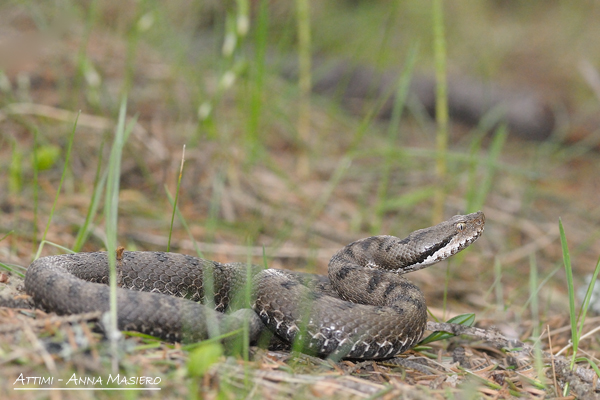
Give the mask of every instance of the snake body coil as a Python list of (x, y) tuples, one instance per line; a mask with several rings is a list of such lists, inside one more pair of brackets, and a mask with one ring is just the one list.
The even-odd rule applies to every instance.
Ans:
[[(156, 252), (124, 252), (117, 260), (118, 282), (118, 329), (139, 331), (171, 341), (194, 341), (239, 328), (244, 319), (249, 320), (249, 334), (254, 340), (265, 325), (285, 342), (301, 341), (304, 349), (322, 356), (333, 355), (340, 357), (373, 359), (390, 357), (408, 349), (418, 342), (425, 328), (427, 317), (425, 301), (421, 290), (400, 274), (420, 269), (449, 257), (473, 243), (483, 232), (485, 220), (482, 212), (457, 216), (435, 226), (413, 232), (405, 239), (388, 236), (376, 236), (359, 240), (348, 245), (333, 256), (329, 264), (329, 277), (272, 269), (266, 269), (241, 263), (224, 264), (180, 254)], [(44, 257), (32, 262), (26, 274), (25, 289), (39, 307), (62, 314), (109, 310), (108, 265), (107, 253), (98, 252)], [(237, 309), (249, 303), (254, 311), (244, 308), (226, 316), (223, 312)], [(198, 303), (209, 298), (214, 307)]]

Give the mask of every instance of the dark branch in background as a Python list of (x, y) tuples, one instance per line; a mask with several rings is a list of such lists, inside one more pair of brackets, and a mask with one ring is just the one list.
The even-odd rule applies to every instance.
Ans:
[[(478, 124), (483, 117), (490, 113), (498, 114), (498, 124), (505, 122), (512, 134), (530, 140), (546, 140), (552, 133), (555, 126), (555, 118), (551, 106), (534, 88), (505, 86), (471, 77), (449, 75), (448, 80), (448, 97), (449, 115), (453, 120), (474, 126)], [(377, 115), (383, 120), (391, 117), (395, 94), (389, 89), (396, 87), (399, 72), (388, 71), (381, 73), (372, 68), (347, 62), (324, 62), (314, 61), (313, 92), (338, 97), (342, 103), (353, 112), (360, 111), (366, 101), (373, 101), (384, 96), (389, 97)], [(431, 116), (435, 115), (435, 80), (433, 76), (415, 75), (412, 79), (409, 97), (414, 101), (418, 101)], [(297, 67), (292, 65), (284, 68), (284, 77), (291, 78), (297, 76)]]

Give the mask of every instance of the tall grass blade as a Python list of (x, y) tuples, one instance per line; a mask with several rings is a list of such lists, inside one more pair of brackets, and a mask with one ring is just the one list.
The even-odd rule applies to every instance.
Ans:
[[(252, 256), (250, 250), (252, 243), (248, 243), (248, 251), (246, 263), (246, 279), (244, 287), (243, 300), (242, 307), (252, 309), (253, 271)], [(243, 333), (241, 336), (242, 355), (244, 360), (248, 361), (250, 345), (249, 319), (244, 318), (242, 327)]]
[(595, 285), (597, 281), (598, 276), (600, 272), (600, 256), (599, 258), (594, 271), (592, 275), (590, 283), (586, 292), (581, 310), (578, 318), (579, 322), (578, 337), (581, 337), (584, 325), (585, 320), (592, 296), (594, 292)]
[(18, 147), (16, 141), (11, 141), (11, 160), (9, 170), (9, 183), (8, 187), (9, 189), (9, 193), (14, 194), (18, 193), (21, 191), (23, 184), (23, 168), (22, 164), (23, 158), (23, 152)]
[[(574, 288), (571, 263), (570, 256), (565, 233), (560, 216), (559, 218), (559, 227), (563, 258), (563, 261), (567, 280), (567, 284), (569, 299), (569, 311), (571, 330), (571, 340), (573, 347), (573, 353), (571, 359), (570, 368), (573, 369), (575, 362), (578, 349), (579, 339), (577, 327), (577, 317), (575, 313), (575, 292)], [(562, 393), (565, 395), (569, 392), (569, 384), (567, 383)]]
[(502, 281), (502, 265), (499, 259), (496, 256), (494, 263), (494, 285), (496, 301), (496, 306), (498, 311), (504, 311), (504, 293)]
[(203, 254), (198, 245), (190, 230), (189, 226), (180, 211), (179, 208), (175, 207), (176, 201), (172, 194), (169, 192), (168, 187), (165, 186), (165, 191), (169, 201), (175, 212), (180, 222), (186, 231), (190, 239), (193, 244), (195, 252), (199, 258), (204, 258)]
[(299, 83), (299, 90), (300, 94), (298, 112), (298, 122), (297, 129), (300, 140), (305, 146), (298, 158), (297, 171), (299, 176), (306, 177), (309, 173), (309, 156), (306, 150), (308, 144), (310, 140), (310, 99), (312, 86), (311, 63), (311, 42), (309, 0), (296, 0), (297, 29), (298, 41)]
[(266, 69), (266, 53), (268, 34), (269, 11), (268, 2), (265, 0), (261, 0), (259, 5), (255, 31), (256, 32), (254, 41), (255, 49), (255, 56), (252, 60), (252, 65), (250, 103), (248, 119), (248, 127), (246, 135), (247, 139), (246, 142), (249, 148), (250, 160), (256, 159), (259, 154), (259, 149), (262, 153), (262, 141), (260, 135), (260, 125), (265, 93), (264, 92), (264, 85)]
[[(36, 227), (38, 226), (39, 206), (39, 170), (38, 153), (39, 147), (38, 140), (39, 130), (36, 128), (34, 128), (34, 135), (33, 158), (33, 222), (33, 226)], [(32, 249), (35, 249), (37, 242), (37, 237), (38, 233), (36, 228), (33, 231), (32, 245)]]
[[(117, 284), (116, 261), (118, 226), (118, 209), (121, 165), (122, 151), (128, 134), (126, 133), (125, 122), (127, 106), (126, 97), (123, 97), (120, 107), (119, 116), (109, 160), (104, 211), (106, 230), (106, 245), (108, 256), (109, 265), (110, 307), (108, 334), (111, 344), (112, 356), (112, 369), (115, 374), (118, 370), (117, 347), (117, 339), (119, 335), (117, 327)], [(133, 120), (128, 129), (131, 131), (135, 122)]]
[[(77, 58), (77, 73), (74, 80), (74, 89), (78, 91), (81, 90), (82, 84), (85, 80), (85, 76), (88, 72), (90, 61), (87, 54), (87, 50), (89, 43), (89, 39), (93, 30), (94, 25), (98, 18), (99, 4), (99, 0), (92, 0), (88, 6), (88, 10), (83, 31), (80, 38), (80, 43)], [(96, 94), (96, 88), (90, 86), (87, 96), (90, 101), (90, 93)]]
[(174, 202), (173, 200), (173, 205), (172, 203), (173, 209), (171, 219), (168, 239), (167, 248), (167, 252), (170, 251), (173, 226), (175, 216), (179, 197), (181, 183), (183, 174), (183, 170), (185, 161), (185, 144), (183, 146), (180, 169), (178, 179)]
[(472, 186), (473, 191), (468, 197), (467, 212), (469, 213), (481, 210), (490, 191), (493, 185), (495, 173), (498, 168), (498, 161), (509, 131), (504, 123), (496, 131), (488, 152), (488, 156), (484, 161), (486, 169), (483, 181), (478, 184)]
[(100, 154), (96, 170), (93, 187), (94, 187), (90, 204), (88, 208), (84, 222), (80, 228), (75, 239), (73, 247), (73, 251), (77, 252), (81, 250), (89, 235), (91, 229), (90, 226), (99, 206), (106, 182), (108, 174), (108, 170), (101, 174), (102, 159), (104, 144), (104, 140), (100, 147), (98, 154)]
[(435, 105), (437, 127), (436, 138), (436, 148), (437, 152), (436, 161), (436, 172), (439, 185), (436, 193), (434, 207), (432, 215), (432, 222), (437, 223), (443, 219), (443, 211), (445, 200), (445, 187), (444, 183), (446, 179), (447, 169), (447, 159), (446, 155), (448, 146), (448, 121), (449, 117), (447, 91), (446, 62), (446, 48), (444, 22), (443, 0), (433, 0), (432, 7), (433, 30), (434, 44), (435, 74), (436, 82), (436, 107)]
[(543, 376), (543, 366), (542, 353), (539, 340), (540, 334), (540, 327), (539, 308), (537, 292), (538, 290), (538, 272), (535, 253), (530, 254), (530, 260), (529, 289), (532, 299), (530, 308), (533, 328), (532, 335), (535, 339), (533, 346), (534, 348), (534, 363), (538, 376)]
[(81, 112), (79, 111), (74, 122), (72, 130), (68, 140), (68, 145), (60, 181), (56, 193), (47, 223), (39, 246), (34, 258), (35, 259), (39, 258), (40, 255), (43, 248), (42, 244), (45, 240), (50, 227), (53, 216), (58, 200), (67, 172), (70, 161), (74, 139), (75, 134), (78, 121)]
[[(204, 268), (202, 276), (204, 295), (203, 303), (209, 308), (215, 309), (214, 294), (214, 271), (210, 268)], [(178, 207), (176, 207), (176, 200), (169, 191), (168, 187), (165, 186), (165, 192), (172, 207), (180, 222), (186, 231), (193, 245), (198, 258), (204, 258), (204, 257), (195, 239), (192, 234), (188, 224)], [(227, 336), (221, 334), (216, 316), (214, 312), (212, 313), (207, 313), (207, 321), (210, 340)]]
[(536, 289), (532, 294), (531, 292), (529, 297), (522, 306), (518, 312), (520, 316), (528, 309), (530, 303), (532, 302), (533, 296), (537, 296), (540, 290), (551, 280), (554, 275), (560, 271), (561, 267), (559, 264), (558, 266), (553, 269), (538, 285)]
[(305, 224), (304, 230), (307, 231), (311, 225), (320, 213), (327, 203), (332, 195), (335, 189), (342, 180), (351, 165), (351, 158), (347, 155), (340, 159), (332, 175), (323, 191), (315, 202), (313, 206), (312, 206)]
[[(418, 46), (412, 46), (410, 50), (401, 75), (398, 81), (396, 94), (391, 117), (388, 127), (387, 144), (388, 149), (394, 147), (394, 143), (400, 129), (400, 122), (403, 110), (404, 110), (415, 63), (417, 58)], [(376, 213), (372, 228), (372, 232), (378, 232), (380, 231), (385, 209), (384, 205), (386, 201), (390, 175), (393, 162), (395, 158), (391, 154), (384, 161), (383, 169), (377, 192), (377, 204), (375, 208)]]
[(208, 240), (212, 240), (221, 221), (219, 214), (221, 208), (222, 200), (226, 177), (226, 173), (222, 170), (219, 170), (212, 179), (212, 192), (208, 212), (208, 216), (205, 224), (206, 230), (206, 235)]

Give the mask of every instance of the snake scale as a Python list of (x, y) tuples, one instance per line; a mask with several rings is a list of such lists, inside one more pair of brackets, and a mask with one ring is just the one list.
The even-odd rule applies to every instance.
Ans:
[[(118, 284), (117, 299), (119, 329), (140, 331), (170, 341), (196, 341), (239, 328), (247, 321), (251, 340), (256, 339), (265, 326), (286, 343), (300, 340), (304, 351), (324, 356), (333, 355), (350, 358), (377, 359), (390, 357), (414, 346), (422, 336), (427, 320), (426, 304), (421, 290), (401, 275), (436, 263), (466, 248), (480, 236), (484, 229), (485, 217), (481, 211), (463, 216), (459, 215), (432, 227), (415, 231), (403, 239), (391, 236), (374, 236), (353, 242), (336, 253), (330, 261), (328, 277), (274, 269), (267, 269), (243, 263), (224, 264), (181, 254), (157, 252), (124, 252), (117, 257)], [(109, 310), (108, 264), (107, 252), (96, 252), (43, 257), (33, 262), (28, 269), (25, 280), (25, 289), (38, 307), (61, 314), (69, 314)], [(244, 308), (244, 300), (254, 311)], [(200, 303), (207, 298), (207, 306)]]

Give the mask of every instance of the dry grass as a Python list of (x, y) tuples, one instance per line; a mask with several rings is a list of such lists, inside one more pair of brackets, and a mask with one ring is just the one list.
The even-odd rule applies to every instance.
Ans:
[[(0, 262), (26, 267), (37, 250), (60, 181), (68, 138), (77, 110), (81, 110), (68, 171), (46, 240), (72, 249), (88, 211), (99, 164), (105, 167), (122, 93), (128, 92), (128, 116), (137, 118), (122, 161), (118, 243), (129, 249), (166, 249), (172, 210), (166, 192), (175, 193), (183, 144), (187, 145), (179, 207), (199, 248), (205, 257), (225, 262), (248, 259), (262, 264), (263, 247), (270, 267), (325, 272), (329, 255), (348, 242), (372, 234), (404, 235), (429, 224), (435, 186), (433, 122), (414, 115), (402, 120), (397, 136), (389, 141), (387, 123), (349, 114), (334, 99), (313, 97), (307, 113), (296, 83), (283, 80), (268, 63), (293, 55), (293, 12), (279, 5), (269, 9), (269, 38), (261, 39), (253, 29), (230, 58), (219, 51), (227, 24), (221, 2), (198, 2), (195, 13), (180, 5), (156, 6), (110, 2), (60, 7), (17, 2), (0, 6), (0, 89), (0, 239)], [(589, 23), (597, 11), (555, 4), (539, 15), (536, 8), (510, 4), (467, 7), (457, 0), (447, 7), (450, 68), (518, 84), (527, 82), (556, 101), (556, 110), (571, 121), (586, 120), (586, 141), (573, 144), (524, 142), (509, 136), (497, 163), (488, 165), (490, 138), (477, 147), (478, 135), (455, 125), (449, 151), (446, 216), (464, 211), (472, 193), (488, 178), (492, 183), (485, 197), (486, 234), (458, 259), (410, 275), (425, 293), (431, 313), (442, 320), (463, 313), (476, 313), (478, 327), (497, 329), (502, 335), (532, 344), (534, 331), (541, 333), (539, 345), (552, 354), (567, 346), (570, 335), (567, 295), (557, 221), (561, 216), (570, 245), (576, 287), (584, 286), (583, 277), (592, 272), (600, 251), (597, 129), (587, 116), (597, 111), (599, 103), (585, 77), (575, 72), (584, 58), (597, 65), (600, 55), (588, 42), (598, 28)], [(515, 363), (489, 344), (464, 337), (435, 343), (407, 356), (430, 359), (434, 369), (346, 361), (336, 364), (308, 357), (258, 351), (250, 361), (223, 357), (199, 378), (188, 370), (190, 352), (180, 346), (134, 337), (125, 341), (120, 361), (121, 375), (161, 376), (161, 392), (136, 392), (137, 397), (243, 398), (395, 398), (401, 395), (413, 397), (561, 397), (552, 373), (540, 375), (530, 356)], [(66, 321), (34, 311), (21, 313), (5, 308), (0, 309), (0, 332), (5, 332), (0, 347), (0, 398), (24, 398), (31, 394), (11, 390), (17, 376), (109, 375), (108, 347), (87, 319)], [(356, 16), (359, 27), (381, 18), (381, 6), (322, 4), (313, 7), (313, 47), (332, 56), (353, 56), (381, 68), (404, 64), (407, 38), (414, 34), (427, 49), (431, 35), (413, 20), (429, 21), (426, 12), (411, 2), (397, 7), (382, 27), (353, 36), (342, 26)], [(194, 254), (197, 250), (181, 223), (176, 218), (171, 249)], [(39, 392), (42, 398), (127, 397), (123, 392)], [(106, 244), (101, 211), (82, 250), (98, 250)], [(597, 333), (580, 343), (580, 353), (598, 363), (600, 348)], [(424, 49), (416, 68), (431, 68), (430, 52)], [(262, 43), (270, 49), (264, 65), (253, 50)], [(310, 135), (297, 133), (298, 119), (308, 117)], [(252, 29), (259, 27), (260, 7), (252, 1)], [(529, 288), (533, 259), (538, 277), (535, 294)], [(480, 20), (487, 19), (496, 38), (490, 43)], [(600, 321), (589, 316), (583, 333), (598, 328)], [(385, 190), (381, 190), (383, 159), (387, 163)], [(536, 296), (539, 313), (532, 316), (530, 302)], [(58, 253), (58, 249), (45, 245), (43, 255)], [(467, 354), (467, 364), (457, 364), (462, 350)], [(227, 87), (228, 72), (234, 72), (235, 80)], [(566, 123), (563, 133), (570, 134), (574, 124)], [(528, 35), (516, 38), (515, 29)], [(414, 19), (401, 19), (404, 11)]]

